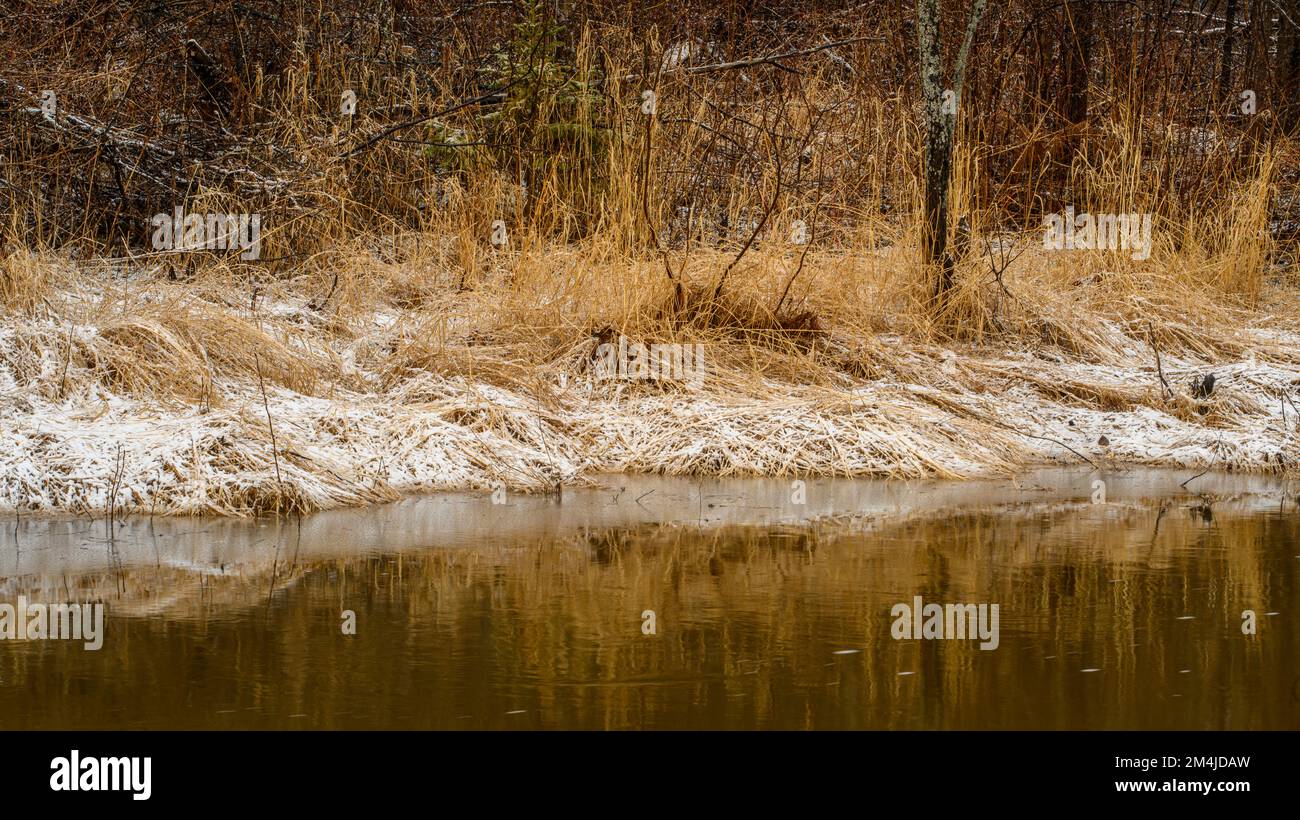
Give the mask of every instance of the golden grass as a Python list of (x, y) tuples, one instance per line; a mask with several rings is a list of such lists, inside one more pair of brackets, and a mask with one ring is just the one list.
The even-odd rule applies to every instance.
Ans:
[[(1104, 251), (1065, 259), (1028, 247), (994, 284), (970, 259), (959, 269), (961, 309), (983, 324), (938, 321), (917, 295), (923, 288), (906, 247), (809, 252), (786, 314), (771, 311), (796, 262), (790, 250), (766, 245), (750, 252), (733, 288), (711, 296), (724, 252), (695, 252), (680, 269), (681, 298), (655, 258), (610, 260), (597, 241), (494, 254), (491, 276), (465, 289), (434, 237), (411, 236), (402, 255), (351, 250), (292, 280), (233, 287), (224, 273), (198, 270), (190, 282), (138, 269), (111, 283), (51, 256), (22, 264), (52, 271), (41, 309), (8, 305), (9, 327), (0, 338), (0, 377), (12, 382), (0, 405), (17, 438), (0, 495), (11, 505), (89, 511), (105, 508), (118, 444), (129, 450), (126, 488), (113, 503), (136, 511), (249, 514), (371, 503), (416, 490), (504, 486), (543, 491), (603, 469), (696, 474), (968, 476), (1050, 460), (1125, 461), (1291, 472), (1298, 460), (1294, 406), (1283, 406), (1300, 382), (1300, 351), (1293, 321), (1275, 319), (1295, 297), (1266, 285), (1253, 309), (1159, 260), (1121, 266)], [(704, 344), (707, 372), (704, 384), (589, 380), (596, 346), (621, 334), (633, 341)], [(1210, 399), (1192, 396), (1190, 378), (1214, 370), (1222, 380)], [(341, 266), (335, 296), (322, 305), (333, 265)], [(1170, 391), (1163, 390), (1154, 366), (1157, 347)], [(1111, 449), (1093, 446), (1101, 434), (1115, 442)], [(809, 318), (783, 327), (795, 309)]]
[[(625, 30), (582, 30), (558, 86), (542, 84), (487, 111), (472, 108), (380, 138), (391, 122), (444, 110), (455, 99), (452, 62), (430, 85), (352, 57), (342, 42), (294, 40), (288, 66), (245, 87), (256, 134), (192, 126), (215, 144), (205, 178), (150, 209), (261, 213), (263, 259), (139, 252), (128, 231), (111, 247), (36, 190), (83, 190), (84, 165), (47, 158), (50, 121), (19, 120), (0, 145), (16, 167), (45, 169), (7, 186), (0, 263), (0, 409), (23, 433), (0, 487), (0, 504), (95, 510), (113, 502), (103, 485), (117, 426), (149, 417), (152, 429), (130, 428), (136, 452), (130, 504), (176, 512), (309, 509), (392, 497), (398, 491), (496, 484), (544, 490), (598, 468), (725, 474), (964, 475), (1052, 458), (1104, 458), (1259, 469), (1295, 469), (1294, 386), (1300, 370), (1295, 269), (1271, 232), (1281, 189), (1300, 167), (1297, 140), (1211, 121), (1215, 142), (1188, 154), (1187, 122), (1145, 114), (1114, 88), (1098, 88), (1088, 127), (1049, 133), (1041, 123), (1018, 129), (1015, 145), (984, 144), (973, 122), (960, 123), (950, 206), (970, 234), (954, 240), (955, 285), (939, 304), (918, 259), (921, 144), (903, 91), (888, 97), (813, 60), (795, 78), (761, 83), (735, 73), (657, 76), (657, 116), (639, 113), (646, 76), (618, 82), (666, 45)], [(650, 382), (587, 383), (597, 345), (621, 335), (640, 343), (704, 344), (709, 372), (700, 389)], [(1119, 251), (1044, 251), (1039, 218), (1069, 204), (1080, 212), (1151, 214), (1154, 224), (1150, 259)], [(92, 443), (62, 459), (33, 444), (53, 428)], [(1190, 378), (1216, 370), (1234, 375), (1207, 401), (1190, 396)], [(1088, 451), (1066, 422), (1117, 441), (1115, 452)], [(125, 135), (166, 148), (169, 134), (139, 124)], [(346, 122), (333, 114), (344, 89), (365, 102)], [(398, 63), (402, 53), (374, 27), (357, 30)], [(570, 81), (600, 85), (601, 103), (572, 92)], [(1011, 155), (1013, 180), (991, 179), (988, 169)], [(790, 239), (797, 221), (811, 229), (808, 245)], [(508, 234), (504, 246), (490, 241), (498, 219)], [(27, 88), (50, 79), (32, 64)]]

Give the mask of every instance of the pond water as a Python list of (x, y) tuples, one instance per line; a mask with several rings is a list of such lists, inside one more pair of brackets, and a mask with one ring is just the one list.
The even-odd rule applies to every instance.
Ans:
[[(0, 537), (0, 603), (101, 601), (105, 608), (102, 649), (71, 640), (0, 640), (0, 728), (401, 728), (479, 729), (726, 728), (1010, 728), (1300, 729), (1300, 515), (1293, 481), (1207, 474), (1181, 487), (1192, 471), (1043, 469), (1016, 478), (967, 482), (737, 479), (713, 480), (610, 476), (552, 497), (466, 493), (412, 499), (382, 507), (276, 520), (126, 519), (109, 535), (104, 520), (10, 518)], [(996, 649), (967, 638), (898, 638), (897, 606), (919, 597), (924, 603), (998, 605)], [(1093, 491), (1098, 478), (1106, 482), (1104, 504)]]

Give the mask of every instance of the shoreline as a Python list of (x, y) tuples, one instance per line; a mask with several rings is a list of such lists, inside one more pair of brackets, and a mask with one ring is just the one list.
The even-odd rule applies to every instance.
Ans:
[[(625, 336), (658, 347), (694, 345), (703, 368), (688, 380), (600, 379), (600, 354), (612, 337), (576, 328), (603, 326), (598, 316), (579, 321), (564, 302), (524, 326), (494, 291), (446, 296), (455, 300), (402, 312), (381, 298), (325, 314), (292, 282), (252, 306), (236, 287), (208, 281), (175, 284), (143, 273), (97, 290), (74, 271), (61, 270), (37, 308), (10, 313), (0, 331), (0, 514), (251, 515), (361, 506), (440, 491), (553, 493), (605, 473), (707, 476), (947, 478), (1006, 476), (1044, 465), (1145, 466), (1295, 475), (1300, 471), (1300, 334), (1284, 319), (1233, 309), (1212, 317), (1156, 316), (1164, 343), (1155, 350), (1150, 321), (1123, 317), (1122, 306), (1085, 308), (1086, 289), (1019, 319), (1018, 331), (978, 344), (940, 344), (919, 333), (881, 333), (846, 320), (806, 336), (761, 344), (737, 328), (627, 326)], [(1197, 396), (1197, 386), (1211, 373), (1216, 377), (1209, 395)], [(1042, 334), (1073, 333), (1048, 344)]]
[[(281, 493), (301, 512), (367, 505), (430, 492), (458, 491), (554, 493), (556, 485), (579, 486), (604, 473), (699, 476), (950, 478), (1014, 475), (1040, 466), (1163, 467), (1293, 475), (1300, 457), (1295, 414), (1265, 403), (1271, 385), (1300, 379), (1300, 370), (1225, 362), (1216, 368), (1219, 394), (1208, 419), (1184, 418), (1140, 400), (1145, 393), (1159, 400), (1148, 373), (1067, 363), (1059, 366), (1027, 357), (1020, 360), (960, 358), (952, 365), (967, 372), (1002, 371), (1003, 392), (962, 390), (956, 373), (950, 387), (914, 384), (868, 384), (837, 394), (780, 384), (789, 393), (767, 401), (724, 392), (637, 394), (627, 386), (570, 385), (549, 407), (501, 387), (439, 379), (404, 387), (439, 396), (433, 401), (398, 404), (363, 395), (316, 397), (268, 387), (266, 405), (251, 388), (230, 389), (222, 408), (161, 410), (122, 396), (58, 404), (28, 400), (32, 411), (18, 414), (8, 402), (0, 463), (0, 512), (103, 515), (115, 481), (119, 487), (115, 514), (250, 515), (273, 511)], [(1042, 397), (1042, 385), (1129, 397), (1130, 408), (1119, 410)], [(1174, 374), (1195, 369), (1173, 364)], [(1016, 430), (1001, 419), (1017, 419)]]
[[(160, 566), (209, 574), (229, 574), (240, 568), (268, 569), (281, 558), (323, 562), (362, 555), (419, 553), (434, 547), (492, 546), (507, 550), (536, 541), (577, 538), (650, 527), (721, 529), (754, 527), (794, 533), (810, 527), (819, 531), (852, 533), (876, 527), (975, 513), (1085, 508), (1110, 516), (1163, 503), (1188, 505), (1213, 504), (1240, 511), (1276, 509), (1279, 504), (1300, 503), (1300, 479), (1211, 472), (1202, 477), (1200, 488), (1183, 486), (1187, 472), (1168, 468), (1122, 468), (1096, 472), (1087, 467), (1061, 466), (1030, 469), (1015, 477), (994, 477), (965, 480), (809, 478), (797, 500), (787, 480), (755, 477), (703, 478), (605, 474), (562, 497), (519, 493), (497, 506), (485, 494), (454, 491), (406, 497), (392, 504), (327, 510), (305, 516), (245, 518), (227, 516), (206, 518), (125, 516), (115, 522), (112, 551), (101, 548), (110, 543), (104, 517), (24, 516), (16, 527), (21, 572), (13, 576), (40, 575), (55, 579), (130, 569), (151, 570)], [(1093, 481), (1100, 476), (1107, 485), (1106, 501), (1095, 500)], [(0, 542), (12, 547), (16, 530), (10, 521)]]

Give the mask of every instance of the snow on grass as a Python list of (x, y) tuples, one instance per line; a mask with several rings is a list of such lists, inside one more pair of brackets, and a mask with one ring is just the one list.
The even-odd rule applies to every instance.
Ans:
[[(1116, 345), (1120, 359), (1101, 363), (1013, 350), (963, 350), (951, 356), (895, 337), (899, 377), (860, 381), (848, 387), (809, 387), (765, 379), (757, 395), (711, 377), (700, 389), (624, 382), (588, 382), (576, 371), (544, 402), (517, 382), (505, 387), (465, 374), (385, 373), (385, 349), (403, 330), (390, 314), (378, 314), (362, 332), (335, 338), (302, 319), (303, 311), (278, 308), (265, 318), (293, 327), (280, 340), (282, 380), (265, 382), (266, 406), (257, 378), (220, 374), (203, 383), (205, 394), (167, 401), (115, 386), (123, 350), (91, 324), (62, 325), (36, 317), (0, 326), (0, 509), (97, 513), (110, 508), (162, 514), (246, 514), (289, 509), (311, 510), (392, 500), (408, 493), (495, 486), (544, 492), (600, 472), (620, 471), (691, 475), (811, 475), (957, 478), (1008, 472), (1038, 463), (1146, 464), (1292, 473), (1300, 459), (1299, 365), (1294, 358), (1251, 354), (1241, 361), (1201, 362), (1166, 353), (1162, 365), (1171, 392), (1162, 390), (1149, 350), (1135, 339)], [(1300, 337), (1263, 328), (1251, 350), (1300, 350)], [(1211, 371), (1219, 378), (1210, 398), (1191, 396), (1190, 381)], [(324, 368), (313, 383), (298, 370)], [(315, 389), (289, 389), (294, 379)]]

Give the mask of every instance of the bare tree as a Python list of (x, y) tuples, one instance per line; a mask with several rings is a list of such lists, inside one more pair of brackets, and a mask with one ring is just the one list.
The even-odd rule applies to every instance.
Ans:
[(1238, 7), (1237, 0), (1227, 0), (1225, 16), (1225, 25), (1220, 66), (1219, 91), (1219, 99), (1221, 105), (1235, 100), (1231, 83), (1234, 45), (1235, 39), (1236, 17)]
[(986, 0), (974, 0), (962, 44), (952, 71), (952, 88), (946, 88), (942, 76), (942, 49), (939, 31), (937, 0), (917, 0), (919, 51), (926, 139), (925, 152), (925, 217), (922, 230), (922, 261), (927, 271), (937, 264), (941, 266), (935, 290), (936, 302), (941, 302), (952, 284), (954, 261), (947, 251), (948, 211), (948, 190), (951, 168), (951, 154), (956, 118), (967, 61), (975, 32), (986, 5)]
[(1300, 0), (1278, 1), (1275, 5), (1281, 19), (1279, 29), (1282, 34), (1277, 50), (1278, 74), (1282, 79), (1281, 89), (1289, 89), (1282, 103), (1285, 112), (1283, 121), (1289, 131), (1300, 126)]
[(1060, 104), (1063, 121), (1069, 125), (1080, 125), (1087, 121), (1089, 102), (1089, 90), (1093, 28), (1093, 0), (1066, 0), (1063, 5), (1062, 55), (1063, 63), (1063, 85)]

